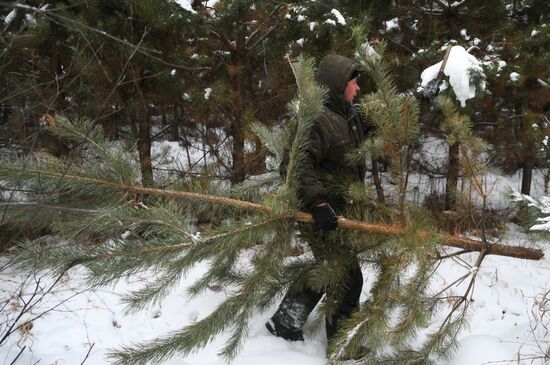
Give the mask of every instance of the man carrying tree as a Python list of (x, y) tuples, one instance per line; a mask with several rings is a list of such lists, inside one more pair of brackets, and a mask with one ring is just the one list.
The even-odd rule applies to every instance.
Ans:
[[(334, 265), (339, 268), (340, 276), (337, 285), (319, 285), (319, 280), (315, 280), (315, 268), (309, 271), (293, 282), (277, 311), (266, 324), (267, 329), (274, 335), (292, 341), (304, 340), (302, 329), (309, 315), (321, 298), (326, 293), (325, 305), (326, 311), (326, 332), (329, 340), (336, 334), (339, 321), (350, 316), (353, 310), (358, 308), (363, 281), (360, 265), (356, 256), (344, 243), (335, 231), (338, 226), (337, 214), (342, 214), (346, 204), (342, 189), (335, 188), (334, 183), (363, 182), (366, 169), (364, 162), (358, 165), (346, 162), (346, 155), (361, 144), (373, 129), (358, 114), (352, 104), (360, 89), (357, 83), (360, 65), (345, 57), (337, 55), (329, 55), (320, 62), (316, 77), (318, 83), (327, 88), (328, 94), (322, 113), (312, 126), (309, 136), (306, 160), (302, 172), (299, 193), (305, 210), (311, 212), (314, 220), (313, 229), (306, 226), (301, 227), (301, 234), (311, 248), (317, 265), (324, 264)], [(286, 165), (284, 160), (281, 166), (281, 174), (286, 175)]]

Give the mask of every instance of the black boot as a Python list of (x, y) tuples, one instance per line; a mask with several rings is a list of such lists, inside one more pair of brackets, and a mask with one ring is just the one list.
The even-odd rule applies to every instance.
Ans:
[(309, 315), (321, 297), (323, 293), (315, 292), (308, 288), (303, 288), (303, 290), (298, 292), (290, 290), (280, 304), (277, 310), (269, 321), (265, 325), (269, 332), (278, 337), (291, 341), (303, 341), (303, 333), (302, 329)]
[(269, 332), (275, 336), (280, 337), (286, 340), (291, 341), (302, 341), (304, 340), (303, 336), (303, 332), (300, 330), (292, 330), (285, 327), (270, 319), (269, 321), (265, 323), (265, 326)]

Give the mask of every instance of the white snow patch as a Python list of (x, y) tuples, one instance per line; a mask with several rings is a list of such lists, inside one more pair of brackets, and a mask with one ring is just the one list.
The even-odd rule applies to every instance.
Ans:
[[(461, 46), (454, 46), (451, 50), (444, 72), (445, 75), (449, 77), (449, 82), (457, 98), (461, 103), (462, 107), (464, 107), (468, 99), (475, 97), (476, 91), (475, 85), (470, 82), (470, 72), (473, 71), (477, 72), (483, 76), (483, 70), (481, 66), (481, 62), (474, 56), (470, 54)], [(422, 80), (421, 85), (426, 86), (432, 80), (436, 78), (443, 61), (441, 61), (424, 70), (421, 75)], [(481, 87), (484, 88), (484, 83), (482, 82)]]
[(399, 21), (397, 17), (394, 18), (384, 22), (386, 32), (393, 30), (400, 30)]
[(315, 22), (311, 22), (310, 21), (309, 26), (310, 31), (313, 31), (317, 25), (317, 23)]
[(518, 81), (520, 76), (520, 74), (516, 72), (512, 72), (511, 74), (510, 72), (510, 80), (514, 82)]
[(5, 16), (4, 20), (6, 25), (10, 25), (11, 23), (15, 18), (17, 14), (17, 9), (13, 9), (12, 11)]
[(184, 9), (192, 12), (195, 13), (194, 9), (193, 11), (191, 4), (193, 2), (190, 0), (175, 0), (177, 4), (178, 4)]
[(304, 16), (300, 14), (297, 18), (297, 21), (300, 22), (304, 21), (305, 19), (305, 17)]
[(26, 193), (18, 191), (14, 191), (10, 189), (10, 185), (8, 182), (4, 181), (0, 181), (0, 200), (10, 202), (18, 202), (27, 201), (30, 199), (26, 194)]
[(495, 336), (479, 335), (470, 335), (459, 340), (459, 347), (453, 359), (447, 365), (462, 365), (466, 364), (473, 365), (480, 365), (486, 363), (490, 363), (502, 361), (509, 361), (513, 359), (514, 355), (514, 351), (512, 347), (506, 344), (499, 338)]
[(296, 43), (301, 46), (303, 46), (304, 42), (304, 38), (301, 38), (297, 40)]
[(36, 20), (34, 16), (35, 15), (29, 14), (25, 14), (25, 20), (27, 24), (32, 25), (36, 25)]
[[(366, 42), (361, 45), (361, 49), (363, 52), (367, 57), (375, 60), (379, 58), (380, 56), (369, 42)], [(359, 55), (357, 51), (356, 54), (356, 55), (360, 57), (364, 56), (363, 55)]]
[[(197, 13), (193, 9), (191, 5), (193, 1), (191, 0), (175, 0), (177, 4), (178, 4), (184, 9), (193, 13)], [(208, 0), (204, 5), (207, 7), (212, 8), (215, 4), (219, 2), (219, 0)]]
[(212, 93), (212, 88), (206, 88), (205, 87), (204, 92), (205, 90), (204, 97), (207, 101), (210, 97)]
[(342, 25), (346, 25), (347, 24), (344, 17), (342, 15), (337, 9), (332, 9), (331, 12), (336, 18), (338, 23)]
[[(155, 170), (155, 178), (167, 176), (164, 170), (173, 171), (189, 172), (200, 171), (201, 167), (206, 164), (213, 163), (215, 159), (209, 148), (196, 141), (191, 137), (186, 137), (187, 144), (183, 146), (178, 142), (166, 141), (153, 141), (151, 150), (153, 166), (159, 170)], [(218, 138), (222, 137), (222, 132), (212, 128), (209, 132), (216, 135)], [(222, 152), (221, 157), (226, 161), (230, 160)], [(222, 145), (219, 145), (221, 150), (226, 147)]]
[(467, 34), (467, 30), (466, 29), (462, 29), (460, 32), (461, 36), (466, 40), (469, 40), (471, 37)]
[(539, 32), (537, 30), (533, 30), (531, 33), (531, 37), (532, 37), (536, 36)]
[(336, 25), (336, 21), (335, 21), (332, 19), (326, 19), (324, 23), (332, 25), (336, 26), (334, 25)]

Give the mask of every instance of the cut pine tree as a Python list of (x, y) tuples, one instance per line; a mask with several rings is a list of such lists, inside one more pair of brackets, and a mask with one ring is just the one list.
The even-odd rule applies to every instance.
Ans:
[[(131, 185), (119, 184), (107, 181), (68, 175), (62, 177), (69, 180), (77, 180), (85, 184), (109, 186), (116, 190), (123, 192), (139, 194), (149, 194), (161, 196), (170, 196), (176, 198), (183, 198), (220, 204), (233, 207), (244, 210), (262, 211), (268, 213), (272, 213), (274, 208), (264, 205), (226, 197), (206, 194), (141, 187)], [(482, 252), (486, 255), (497, 255), (532, 260), (539, 260), (544, 257), (543, 251), (539, 249), (530, 248), (519, 246), (512, 246), (488, 243), (463, 237), (452, 235), (445, 233), (440, 233), (441, 239), (444, 245), (460, 248), (469, 251), (473, 251)], [(357, 230), (369, 233), (396, 235), (403, 231), (404, 227), (391, 225), (377, 224), (372, 224), (340, 217), (338, 221), (341, 228)], [(289, 218), (293, 218), (301, 222), (312, 223), (313, 219), (311, 214), (303, 212), (295, 213), (289, 212)], [(53, 177), (57, 174), (43, 171), (36, 171)]]

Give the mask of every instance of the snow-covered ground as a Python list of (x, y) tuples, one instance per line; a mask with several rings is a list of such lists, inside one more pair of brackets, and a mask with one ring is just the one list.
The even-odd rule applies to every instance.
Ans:
[[(0, 364), (9, 364), (23, 350), (16, 364), (79, 364), (83, 361), (88, 364), (108, 364), (105, 353), (112, 348), (155, 338), (206, 316), (227, 296), (226, 291), (215, 289), (189, 301), (185, 289), (208, 269), (206, 263), (197, 266), (161, 304), (135, 314), (124, 314), (119, 298), (121, 293), (141, 286), (153, 273), (147, 272), (123, 280), (113, 287), (102, 287), (82, 292), (79, 278), (83, 275), (82, 268), (74, 268), (18, 323), (23, 323), (37, 316), (31, 324), (12, 334), (0, 348)], [(550, 243), (538, 242), (547, 252), (542, 261), (531, 261), (495, 256), (487, 257), (478, 275), (470, 315), (469, 328), (464, 329), (459, 336), (460, 347), (451, 361), (441, 361), (438, 365), (527, 364), (543, 365), (545, 360), (530, 358), (543, 355), (550, 345), (550, 336), (546, 335), (543, 324), (550, 325), (548, 318), (540, 320), (541, 313), (536, 304), (550, 287)], [(272, 364), (293, 364), (320, 365), (325, 363), (326, 338), (323, 331), (308, 333), (304, 342), (290, 342), (271, 336), (263, 326), (275, 308), (269, 311), (256, 314), (250, 325), (249, 338), (233, 363), (241, 365)], [(0, 275), (0, 294), (2, 301), (9, 300), (2, 313), (3, 320), (9, 320), (21, 310), (24, 301), (28, 301), (36, 286), (36, 278), (4, 270)], [(185, 358), (177, 357), (162, 363), (166, 365), (224, 364), (224, 360), (217, 357), (217, 353), (228, 337), (223, 335), (203, 349)], [(438, 270), (433, 289), (446, 286), (469, 270), (459, 263), (448, 260)], [(528, 239), (517, 226), (509, 225), (509, 233), (504, 239), (507, 244), (523, 245)], [(366, 280), (361, 300), (367, 299), (373, 275), (367, 266), (364, 273)], [(472, 265), (477, 255), (472, 254), (464, 259)], [(41, 287), (47, 289), (49, 280), (42, 278)], [(464, 287), (456, 287), (456, 293), (461, 294)], [(26, 281), (22, 289), (17, 288)]]

